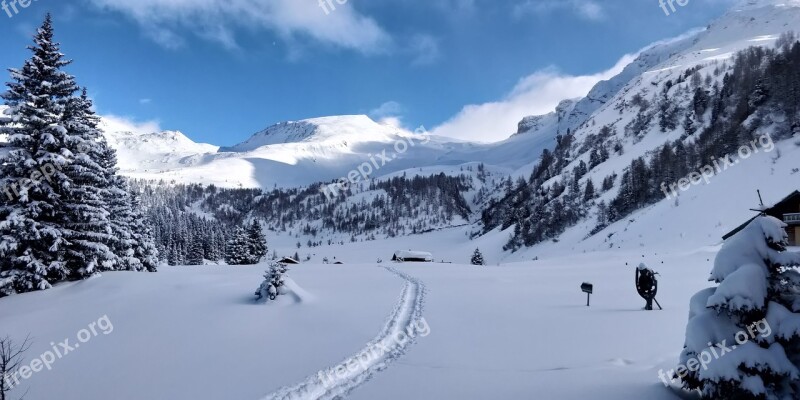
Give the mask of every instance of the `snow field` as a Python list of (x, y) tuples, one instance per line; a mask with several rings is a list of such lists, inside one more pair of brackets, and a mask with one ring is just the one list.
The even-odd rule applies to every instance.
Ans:
[[(256, 305), (252, 295), (265, 267), (173, 267), (154, 274), (111, 273), (88, 281), (57, 286), (54, 290), (10, 297), (0, 301), (0, 324), (15, 338), (31, 333), (35, 340), (30, 357), (41, 354), (51, 340), (67, 337), (104, 314), (114, 322), (114, 334), (99, 337), (49, 370), (34, 375), (20, 390), (31, 389), (26, 399), (133, 399), (150, 398), (197, 399), (330, 399), (345, 395), (353, 399), (507, 399), (536, 397), (562, 399), (675, 398), (659, 379), (657, 371), (675, 369), (682, 348), (691, 295), (706, 287), (716, 248), (693, 252), (652, 255), (628, 252), (579, 254), (497, 266), (477, 267), (459, 264), (388, 264), (402, 279), (375, 264), (292, 265), (289, 275), (304, 291), (299, 300)], [(643, 260), (660, 273), (659, 301), (666, 310), (645, 312), (634, 286), (634, 268)], [(363, 355), (380, 342), (412, 328), (419, 336), (367, 360)], [(596, 285), (589, 309), (579, 285), (585, 280)], [(356, 244), (342, 247), (337, 257), (356, 263)], [(351, 367), (340, 378), (336, 368), (349, 363)], [(375, 331), (391, 315), (376, 338)]]
[[(603, 253), (570, 256), (501, 266), (474, 267), (463, 265), (403, 265), (398, 267), (424, 281), (430, 290), (425, 314), (433, 332), (392, 367), (352, 395), (351, 399), (510, 399), (533, 398), (569, 399), (675, 399), (659, 379), (658, 370), (675, 368), (683, 343), (690, 298), (696, 291), (711, 285), (705, 282), (713, 263), (714, 251), (700, 251), (690, 254), (648, 256), (645, 261), (661, 274), (658, 300), (665, 309), (651, 312), (640, 311), (645, 302), (637, 294), (634, 285), (634, 268), (642, 259), (641, 254)], [(587, 308), (579, 285), (585, 280), (596, 285), (591, 307)]]
[(165, 267), (155, 274), (117, 272), (82, 282), (59, 285), (51, 290), (0, 299), (0, 325), (3, 333), (21, 339), (30, 333), (34, 343), (26, 355), (26, 363), (51, 348), (49, 344), (70, 337), (103, 315), (108, 315), (114, 326), (113, 334), (99, 336), (53, 364), (53, 370), (36, 373), (11, 393), (14, 399), (29, 389), (26, 400), (75, 399), (104, 399), (127, 400), (154, 399), (257, 399), (285, 385), (299, 381), (323, 367), (334, 365), (370, 341), (393, 307), (403, 286), (402, 280), (373, 264), (368, 266), (293, 266), (288, 275), (314, 297), (298, 303), (285, 298), (275, 305), (256, 304), (253, 293), (261, 281), (266, 265), (250, 267)]

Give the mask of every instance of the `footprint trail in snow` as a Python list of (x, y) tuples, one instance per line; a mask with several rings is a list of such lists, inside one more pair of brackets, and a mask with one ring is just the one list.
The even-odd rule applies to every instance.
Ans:
[(426, 287), (420, 280), (391, 267), (384, 267), (389, 271), (406, 281), (400, 299), (377, 337), (354, 355), (334, 366), (318, 372), (296, 385), (284, 387), (265, 397), (261, 400), (295, 400), (340, 399), (345, 397), (352, 391), (370, 380), (375, 374), (388, 368), (390, 364), (400, 358), (415, 343), (417, 338), (427, 336), (431, 330), (422, 316)]

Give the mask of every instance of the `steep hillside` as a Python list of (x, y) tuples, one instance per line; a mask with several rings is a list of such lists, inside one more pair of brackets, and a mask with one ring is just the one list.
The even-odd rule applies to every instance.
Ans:
[(260, 220), (270, 232), (287, 236), (297, 250), (355, 242), (381, 240), (456, 228), (468, 230), (484, 201), (505, 179), (507, 172), (486, 167), (482, 164), (471, 164), (444, 170), (440, 167), (423, 168), (390, 175), (378, 180), (351, 185), (342, 189), (338, 196), (328, 198), (318, 185), (299, 188), (279, 188), (267, 191), (259, 189), (224, 189), (198, 185), (136, 184), (144, 205), (149, 209), (157, 245), (163, 258), (173, 265), (185, 264), (191, 247), (196, 243), (201, 243), (206, 259), (217, 260), (223, 250), (225, 237), (232, 231), (253, 219)]
[[(511, 238), (505, 245), (505, 249), (516, 250), (548, 241), (556, 241), (572, 248), (587, 237), (606, 238), (619, 232), (621, 221), (629, 221), (628, 230), (642, 233), (649, 229), (667, 229), (670, 218), (650, 220), (647, 226), (639, 226), (632, 216), (641, 208), (667, 202), (663, 189), (707, 165), (715, 166), (714, 176), (728, 173), (727, 168), (716, 168), (725, 155), (735, 155), (742, 145), (767, 154), (775, 141), (788, 152), (792, 135), (797, 132), (798, 108), (796, 84), (800, 70), (800, 46), (794, 45), (795, 37), (784, 32), (800, 29), (800, 10), (796, 3), (758, 2), (729, 12), (692, 40), (691, 46), (632, 80), (575, 131), (561, 136), (555, 151), (544, 155), (531, 171), (520, 175), (528, 178), (506, 191), (502, 199), (489, 205), (483, 214), (484, 232), (506, 230)], [(740, 184), (751, 193), (758, 187), (780, 197), (798, 187), (794, 166), (787, 164), (769, 171), (782, 178)], [(746, 170), (759, 168), (749, 160), (739, 168)], [(748, 208), (729, 214), (738, 221)], [(726, 196), (721, 186), (720, 195), (707, 198), (718, 200)], [(683, 194), (677, 192), (681, 202), (694, 191)], [(733, 156), (734, 163), (747, 158)], [(606, 246), (620, 243), (610, 239)], [(732, 190), (730, 196), (743, 194)], [(723, 230), (731, 225), (719, 224)]]

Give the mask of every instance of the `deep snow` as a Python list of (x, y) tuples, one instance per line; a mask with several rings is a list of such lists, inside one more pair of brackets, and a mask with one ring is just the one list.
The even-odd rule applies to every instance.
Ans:
[[(499, 266), (476, 267), (457, 264), (394, 264), (369, 262), (383, 253), (382, 249), (354, 251), (354, 246), (342, 246), (337, 258), (349, 260), (345, 265), (296, 265), (289, 272), (293, 280), (310, 294), (312, 301), (284, 301), (271, 305), (256, 304), (252, 295), (266, 266), (244, 267), (172, 267), (155, 274), (110, 273), (84, 282), (62, 285), (52, 290), (0, 299), (0, 325), (16, 338), (30, 333), (36, 339), (28, 360), (49, 349), (49, 342), (71, 338), (89, 323), (106, 314), (113, 323), (113, 333), (97, 337), (55, 363), (52, 371), (38, 372), (20, 387), (31, 389), (26, 399), (259, 399), (301, 382), (354, 356), (381, 332), (403, 291), (403, 281), (380, 265), (389, 265), (427, 285), (424, 313), (431, 334), (417, 339), (399, 359), (352, 392), (353, 399), (442, 399), (527, 398), (534, 394), (547, 398), (570, 399), (601, 398), (674, 398), (659, 380), (657, 370), (673, 368), (680, 354), (691, 295), (705, 287), (716, 249), (707, 249), (681, 254), (594, 253)], [(634, 286), (634, 268), (643, 259), (661, 273), (659, 299), (665, 311), (644, 312)], [(584, 280), (596, 285), (590, 309), (579, 287)]]

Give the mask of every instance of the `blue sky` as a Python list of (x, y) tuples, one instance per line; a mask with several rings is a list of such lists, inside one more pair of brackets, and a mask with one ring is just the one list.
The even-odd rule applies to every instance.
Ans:
[[(626, 56), (649, 44), (706, 25), (732, 4), (725, 0), (692, 0), (668, 17), (654, 0), (347, 0), (331, 0), (335, 9), (322, 10), (317, 0), (37, 0), (11, 18), (0, 10), (0, 66), (17, 68), (28, 55), (25, 47), (46, 11), (54, 14), (57, 39), (74, 64), (68, 68), (91, 93), (100, 113), (144, 126), (183, 131), (194, 140), (228, 146), (244, 140), (255, 132), (280, 121), (341, 114), (369, 114), (376, 119), (393, 117), (407, 127), (425, 126), (456, 137), (493, 142), (512, 133), (514, 118), (547, 111), (560, 99), (586, 90)], [(502, 115), (485, 114), (477, 124), (458, 120), (483, 105), (507, 102), (521, 89), (534, 91), (531, 104), (516, 104)]]

